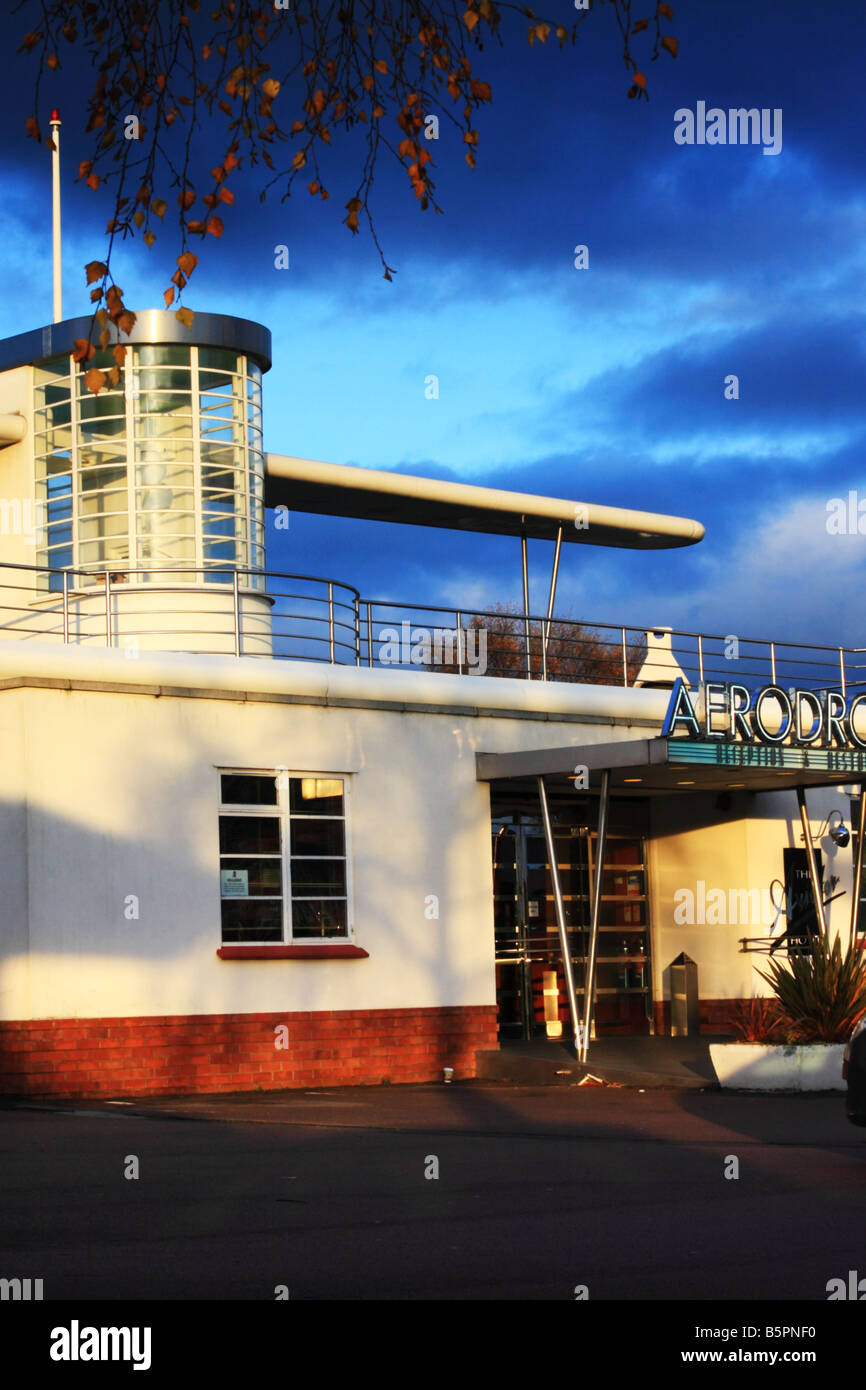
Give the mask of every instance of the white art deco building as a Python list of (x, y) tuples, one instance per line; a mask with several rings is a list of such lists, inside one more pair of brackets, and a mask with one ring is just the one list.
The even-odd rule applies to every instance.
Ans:
[[(597, 1034), (723, 1028), (735, 1003), (765, 990), (755, 970), (820, 930), (846, 937), (859, 926), (859, 835), (838, 832), (859, 811), (864, 765), (863, 653), (742, 640), (734, 654), (715, 636), (558, 622), (554, 589), (563, 545), (658, 547), (698, 543), (704, 528), (689, 520), (326, 464), (263, 451), (262, 378), (271, 366), (268, 330), (244, 320), (200, 313), (188, 331), (168, 312), (139, 314), (118, 387), (91, 394), (72, 352), (91, 320), (68, 320), (0, 343), (0, 1093), (19, 1095), (114, 1095), (440, 1079), (444, 1066), (470, 1078), (496, 1048), (528, 1039), (573, 1039), (585, 1050)], [(270, 572), (265, 536), (288, 510), (510, 535), (522, 542), (525, 596), (527, 539), (554, 543), (550, 605), (543, 615), (451, 611), (366, 600), (330, 556), (318, 577)]]

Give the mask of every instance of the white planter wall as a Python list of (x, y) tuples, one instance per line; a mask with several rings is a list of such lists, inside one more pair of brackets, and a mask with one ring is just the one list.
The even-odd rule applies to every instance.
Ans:
[(724, 1089), (819, 1091), (843, 1091), (842, 1068), (844, 1044), (814, 1044), (795, 1046), (774, 1046), (746, 1043), (710, 1044), (710, 1055), (720, 1086)]

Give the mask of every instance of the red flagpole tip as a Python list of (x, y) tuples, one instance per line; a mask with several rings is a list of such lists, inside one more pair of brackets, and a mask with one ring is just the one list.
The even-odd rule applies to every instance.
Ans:
[(58, 111), (56, 108), (52, 110), (50, 118), (50, 123), (60, 123), (60, 116)]

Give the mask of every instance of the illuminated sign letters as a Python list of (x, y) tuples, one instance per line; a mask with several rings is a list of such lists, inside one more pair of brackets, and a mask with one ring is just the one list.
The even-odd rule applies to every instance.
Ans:
[(661, 736), (777, 745), (790, 744), (801, 747), (820, 746), (866, 749), (866, 691), (846, 699), (839, 690), (784, 689), (777, 685), (769, 685), (754, 691), (735, 683), (706, 682), (701, 688), (702, 697), (695, 705), (688, 687), (682, 678), (678, 678), (673, 686)]

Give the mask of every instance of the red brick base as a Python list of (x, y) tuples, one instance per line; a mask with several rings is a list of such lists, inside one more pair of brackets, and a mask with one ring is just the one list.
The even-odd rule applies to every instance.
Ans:
[[(731, 1011), (739, 1005), (747, 1005), (749, 1001), (736, 999), (699, 999), (699, 1025), (701, 1032), (725, 1034), (734, 1032), (730, 1022)], [(655, 1029), (657, 1035), (670, 1035), (670, 1015), (671, 1009), (670, 1000), (654, 1002)]]
[[(496, 1005), (460, 1007), (319, 1012), (48, 1020), (0, 1022), (0, 1094), (53, 1097), (145, 1095), (366, 1084), (441, 1081), (444, 1066), (454, 1067), (455, 1080), (475, 1077), (476, 1050), (497, 1047)], [(286, 1036), (277, 1032), (282, 1024), (288, 1031), (287, 1047), (276, 1046)]]

